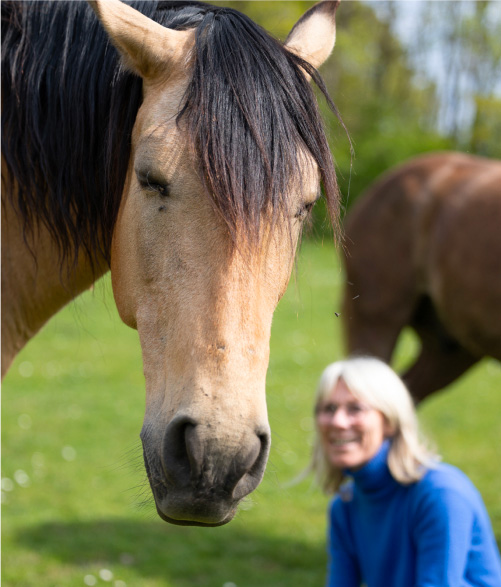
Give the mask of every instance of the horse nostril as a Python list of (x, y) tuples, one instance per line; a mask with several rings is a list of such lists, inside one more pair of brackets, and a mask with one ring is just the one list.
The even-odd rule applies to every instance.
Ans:
[(258, 449), (251, 454), (255, 457), (248, 460), (248, 467), (236, 484), (233, 490), (232, 495), (235, 500), (240, 500), (254, 490), (259, 484), (263, 477), (269, 453), (271, 441), (270, 433), (268, 429), (261, 429), (256, 432), (256, 436)]
[(201, 496), (204, 492), (224, 494), (236, 501), (240, 499), (255, 489), (260, 482), (264, 473), (270, 446), (270, 437), (269, 430), (264, 428), (254, 431), (247, 430), (239, 439), (238, 445), (207, 434), (209, 429), (188, 416), (178, 416), (170, 422), (165, 432), (163, 448), (163, 468), (169, 484), (174, 488), (196, 490)]
[(164, 438), (163, 455), (163, 466), (166, 477), (172, 484), (182, 487), (190, 483), (193, 468), (197, 469), (197, 456), (200, 460), (200, 455), (197, 455), (196, 444), (188, 440), (194, 436), (193, 433), (197, 425), (196, 421), (186, 416), (181, 416), (172, 420), (167, 427)]

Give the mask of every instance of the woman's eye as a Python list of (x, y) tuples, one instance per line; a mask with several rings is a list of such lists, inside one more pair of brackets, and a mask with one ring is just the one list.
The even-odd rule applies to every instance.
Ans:
[(368, 407), (364, 405), (360, 404), (354, 404), (347, 407), (347, 409), (348, 413), (352, 415), (358, 415), (368, 411)]
[(347, 409), (348, 412), (351, 413), (358, 413), (362, 411), (362, 408), (359, 406), (355, 405), (353, 406), (349, 406)]
[(317, 409), (317, 413), (329, 416), (331, 416), (336, 412), (337, 408), (337, 406), (333, 404), (325, 404), (327, 405), (319, 406)]

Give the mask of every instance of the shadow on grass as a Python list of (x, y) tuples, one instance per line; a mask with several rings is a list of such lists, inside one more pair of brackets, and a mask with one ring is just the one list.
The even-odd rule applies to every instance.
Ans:
[(19, 531), (14, 539), (25, 548), (32, 549), (40, 555), (55, 558), (62, 563), (89, 568), (99, 565), (118, 570), (128, 567), (140, 581), (140, 577), (152, 579), (178, 587), (198, 586), (221, 587), (226, 583), (233, 583), (240, 587), (285, 586), (317, 586), (323, 584), (326, 564), (324, 545), (313, 545), (299, 536), (286, 536), (270, 522), (273, 532), (260, 533), (257, 529), (247, 530), (239, 519), (227, 526), (210, 529), (176, 527), (154, 521), (149, 522), (115, 519), (89, 522), (48, 523)]

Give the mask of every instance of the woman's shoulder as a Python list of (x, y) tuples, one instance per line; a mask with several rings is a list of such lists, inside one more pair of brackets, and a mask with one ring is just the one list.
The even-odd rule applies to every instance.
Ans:
[(423, 490), (443, 490), (452, 489), (458, 491), (476, 491), (476, 489), (471, 481), (466, 474), (455, 466), (445, 463), (438, 463), (434, 466), (429, 468), (417, 485)]
[(454, 501), (467, 503), (475, 508), (475, 504), (483, 504), (480, 494), (472, 482), (464, 472), (452, 465), (445, 463), (440, 463), (435, 466), (428, 469), (422, 479), (413, 485), (412, 492), (415, 500), (419, 502), (426, 502), (435, 501), (444, 504), (453, 497)]

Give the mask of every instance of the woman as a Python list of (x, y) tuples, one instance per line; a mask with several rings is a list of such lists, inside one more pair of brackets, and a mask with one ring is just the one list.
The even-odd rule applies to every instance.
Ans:
[(322, 374), (317, 391), (315, 415), (317, 436), (311, 465), (324, 491), (337, 494), (331, 502), (329, 516), (329, 557), (328, 586), (359, 587), (363, 582), (369, 587), (411, 587), (472, 586), (501, 587), (501, 561), (488, 515), (479, 493), (467, 477), (455, 467), (439, 463), (437, 456), (426, 448), (419, 438), (417, 420), (411, 397), (401, 380), (385, 363), (373, 358), (355, 358), (331, 364)]

